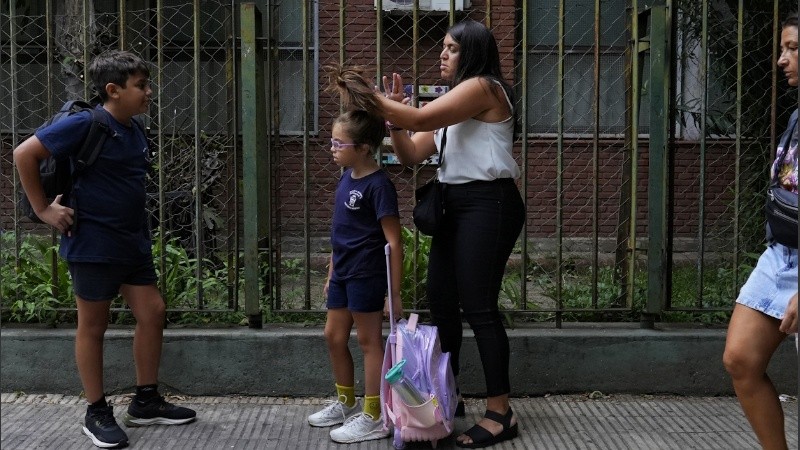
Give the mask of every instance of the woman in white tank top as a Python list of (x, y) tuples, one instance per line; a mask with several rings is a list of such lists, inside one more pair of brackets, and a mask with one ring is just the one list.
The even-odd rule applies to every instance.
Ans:
[[(383, 78), (385, 94), (375, 93), (369, 83), (338, 83), (344, 101), (348, 106), (368, 110), (386, 117), (394, 151), (401, 163), (409, 165), (421, 163), (440, 149), (445, 127), (447, 135), (443, 163), (438, 172), (439, 180), (445, 184), (445, 216), (443, 228), (433, 237), (428, 267), (427, 294), (433, 323), (438, 327), (443, 351), (451, 352), (454, 375), (459, 374), (459, 355), (462, 339), (462, 316), (474, 331), (486, 380), (487, 404), (484, 419), (455, 439), (459, 447), (482, 448), (518, 436), (517, 420), (509, 404), (509, 342), (498, 308), (498, 298), (504, 270), (525, 218), (525, 208), (515, 181), (521, 173), (513, 154), (514, 127), (513, 94), (509, 85), (503, 80), (496, 41), (490, 31), (480, 23), (465, 19), (451, 27), (444, 39), (440, 59), (441, 76), (453, 86), (447, 93), (419, 109), (409, 106), (403, 94), (403, 81), (398, 73)], [(405, 130), (415, 131), (411, 137)]]

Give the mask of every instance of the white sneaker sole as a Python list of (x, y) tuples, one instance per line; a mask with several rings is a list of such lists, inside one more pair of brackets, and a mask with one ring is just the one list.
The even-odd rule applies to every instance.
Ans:
[(307, 420), (310, 426), (315, 427), (329, 427), (342, 424), (350, 417), (356, 414), (361, 410), (360, 405), (361, 402), (360, 403), (359, 399), (351, 410), (351, 413), (342, 418), (337, 418), (326, 421), (316, 421), (309, 416)]
[(82, 426), (83, 433), (90, 438), (95, 446), (102, 448), (115, 448), (127, 446), (128, 442), (127, 440), (116, 443), (110, 443), (101, 441), (89, 430), (84, 426)]
[(331, 432), (331, 438), (334, 442), (346, 444), (356, 443), (365, 441), (372, 440), (384, 439), (389, 437), (390, 433), (383, 431), (375, 431), (366, 435), (349, 438), (341, 438), (337, 439)]
[(337, 425), (343, 424), (345, 419), (339, 420), (333, 420), (325, 422), (314, 422), (313, 423), (311, 419), (307, 419), (310, 426), (315, 427), (329, 427)]
[(150, 418), (152, 419), (136, 418), (126, 414), (123, 418), (123, 423), (130, 427), (134, 427), (156, 425), (179, 425), (188, 423), (194, 421), (196, 417), (181, 419), (171, 419), (162, 417)]

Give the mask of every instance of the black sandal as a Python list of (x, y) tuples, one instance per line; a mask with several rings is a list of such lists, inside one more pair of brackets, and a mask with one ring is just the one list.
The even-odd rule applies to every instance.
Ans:
[(473, 442), (467, 443), (456, 440), (456, 446), (463, 448), (484, 448), (514, 438), (518, 436), (518, 424), (511, 425), (511, 421), (513, 413), (510, 407), (505, 415), (493, 411), (487, 410), (484, 417), (494, 421), (502, 425), (503, 429), (498, 435), (492, 435), (488, 430), (477, 424), (472, 427), (462, 434), (470, 438)]

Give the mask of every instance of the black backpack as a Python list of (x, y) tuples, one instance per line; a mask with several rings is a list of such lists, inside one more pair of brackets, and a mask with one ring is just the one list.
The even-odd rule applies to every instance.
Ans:
[[(37, 131), (61, 120), (73, 114), (88, 110), (92, 115), (92, 124), (77, 153), (74, 157), (67, 158), (60, 160), (50, 157), (40, 162), (39, 171), (42, 185), (49, 204), (53, 202), (57, 195), (62, 194), (62, 204), (68, 205), (70, 192), (78, 177), (86, 171), (96, 160), (101, 151), (106, 139), (112, 132), (107, 120), (105, 113), (96, 109), (87, 102), (80, 100), (73, 100), (65, 103), (61, 109), (36, 130)], [(23, 189), (19, 189), (20, 195), (18, 206), (20, 213), (26, 216), (36, 223), (43, 223), (35, 213)]]

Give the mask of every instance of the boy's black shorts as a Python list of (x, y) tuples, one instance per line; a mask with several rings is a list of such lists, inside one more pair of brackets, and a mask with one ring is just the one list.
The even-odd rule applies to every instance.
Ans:
[(151, 285), (156, 283), (157, 279), (153, 262), (149, 260), (140, 264), (87, 263), (81, 262), (69, 262), (68, 265), (74, 291), (77, 296), (86, 301), (106, 301), (114, 299), (119, 293), (120, 288), (123, 284), (132, 285)]

